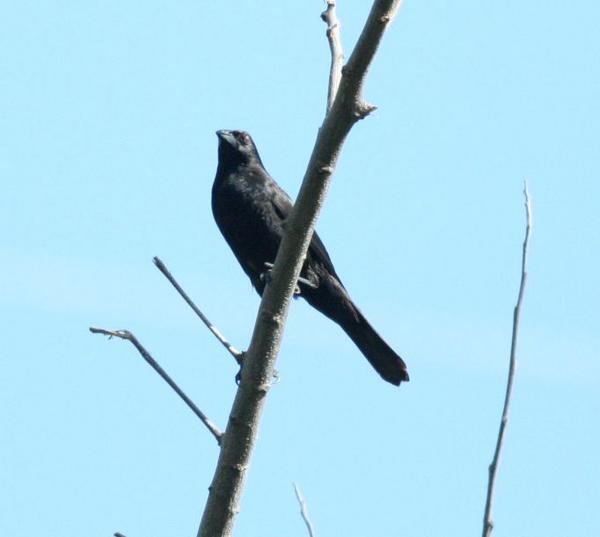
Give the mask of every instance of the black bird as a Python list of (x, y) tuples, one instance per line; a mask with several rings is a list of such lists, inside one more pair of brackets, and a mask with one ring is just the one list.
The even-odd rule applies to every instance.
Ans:
[[(262, 295), (265, 285), (265, 274), (275, 259), (284, 231), (284, 224), (293, 207), (293, 203), (289, 197), (266, 171), (253, 141), (248, 132), (219, 130), (218, 165), (215, 179), (212, 189), (212, 208), (214, 217), (221, 232), (258, 293)], [(352, 301), (337, 274), (323, 243), (315, 231), (311, 240), (298, 285), (301, 295), (309, 304), (341, 326), (380, 375), (387, 381), (396, 385), (409, 380), (405, 363), (377, 333)]]

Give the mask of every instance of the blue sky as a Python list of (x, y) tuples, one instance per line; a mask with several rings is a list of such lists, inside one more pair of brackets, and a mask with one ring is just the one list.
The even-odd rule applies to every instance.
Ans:
[[(363, 312), (408, 363), (412, 382), (397, 389), (382, 382), (339, 328), (298, 300), (293, 304), (278, 366), (280, 381), (270, 393), (236, 529), (238, 534), (305, 535), (291, 483), (300, 484), (319, 535), (463, 535), (480, 533), (488, 464), (492, 455), (504, 390), (513, 306), (516, 297), (524, 221), (522, 183), (527, 178), (534, 206), (529, 279), (522, 318), (518, 378), (496, 496), (494, 536), (592, 534), (598, 526), (600, 467), (599, 201), (600, 45), (597, 29), (600, 9), (595, 2), (438, 2), (405, 1), (375, 60), (364, 96), (380, 109), (355, 127), (345, 145), (318, 228), (341, 277)], [(234, 394), (234, 364), (153, 267), (151, 257), (158, 254), (202, 308), (238, 348), (246, 348), (259, 300), (212, 221), (209, 194), (216, 166), (217, 128), (243, 128), (253, 135), (267, 169), (292, 196), (296, 194), (325, 109), (328, 56), (320, 3), (57, 1), (4, 3), (0, 20), (0, 235), (3, 247), (0, 283), (2, 350), (0, 384), (0, 535), (18, 537), (44, 532), (51, 535), (195, 535), (218, 453), (213, 439), (127, 343), (88, 334), (88, 325), (131, 329), (204, 411), (223, 428)], [(345, 51), (350, 52), (367, 14), (367, 3), (347, 0), (339, 5)]]

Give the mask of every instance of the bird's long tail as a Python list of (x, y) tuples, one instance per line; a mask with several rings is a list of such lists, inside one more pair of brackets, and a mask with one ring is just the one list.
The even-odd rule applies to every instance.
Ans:
[(405, 363), (402, 359), (383, 339), (375, 330), (360, 311), (355, 307), (356, 315), (355, 319), (350, 319), (343, 322), (339, 323), (342, 328), (353, 341), (370, 363), (383, 379), (395, 385), (399, 385), (403, 381), (408, 381), (409, 377)]
[(403, 381), (409, 380), (406, 364), (402, 359), (383, 339), (375, 330), (351, 300), (345, 289), (337, 279), (330, 277), (322, 281), (318, 292), (313, 293), (310, 289), (303, 289), (303, 296), (314, 307), (341, 326), (341, 327), (352, 340), (383, 379), (395, 385), (399, 385)]

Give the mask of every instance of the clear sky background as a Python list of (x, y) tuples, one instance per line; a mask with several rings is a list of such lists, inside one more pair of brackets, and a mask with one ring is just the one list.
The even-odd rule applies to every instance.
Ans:
[[(599, 171), (600, 9), (597, 2), (406, 1), (385, 39), (365, 87), (365, 97), (380, 109), (351, 131), (317, 227), (347, 288), (370, 320), (408, 363), (412, 381), (398, 389), (381, 381), (342, 331), (299, 300), (293, 304), (278, 365), (281, 380), (270, 392), (236, 528), (236, 535), (306, 536), (291, 485), (296, 480), (304, 493), (319, 536), (479, 535), (486, 484), (504, 394), (513, 306), (516, 298), (524, 220), (522, 182), (527, 177), (534, 206), (534, 224), (512, 415), (497, 487), (494, 537), (596, 535), (600, 516), (600, 458)], [(129, 537), (195, 535), (218, 453), (214, 439), (127, 343), (89, 334), (89, 325), (131, 329), (204, 411), (223, 428), (235, 393), (235, 365), (150, 262), (158, 254), (203, 309), (237, 347), (246, 348), (259, 300), (213, 223), (209, 194), (216, 167), (217, 128), (242, 128), (252, 133), (267, 169), (292, 196), (296, 194), (325, 109), (329, 53), (319, 15), (323, 2), (59, 1), (2, 3), (0, 19), (0, 303), (0, 536), (108, 536), (119, 530)], [(339, 3), (343, 43), (348, 54), (366, 18), (369, 2), (346, 0)]]

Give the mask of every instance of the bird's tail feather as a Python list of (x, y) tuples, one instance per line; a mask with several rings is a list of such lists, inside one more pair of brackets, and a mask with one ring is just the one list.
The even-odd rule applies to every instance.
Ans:
[(399, 385), (403, 381), (409, 381), (406, 365), (402, 359), (379, 335), (352, 301), (344, 287), (336, 277), (331, 276), (321, 279), (319, 289), (313, 289), (300, 285), (304, 298), (315, 308), (338, 324), (354, 342), (374, 368), (380, 374), (383, 379), (395, 385)]
[(366, 358), (383, 379), (395, 385), (399, 385), (403, 381), (408, 381), (409, 377), (405, 363), (402, 359), (383, 339), (374, 329), (360, 311), (355, 307), (356, 316), (339, 323), (342, 328), (358, 347)]

